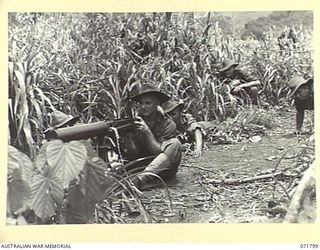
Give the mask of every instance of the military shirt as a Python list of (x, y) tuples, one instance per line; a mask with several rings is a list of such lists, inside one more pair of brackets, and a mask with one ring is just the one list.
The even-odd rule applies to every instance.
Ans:
[(313, 84), (310, 84), (309, 87), (310, 92), (309, 93), (309, 98), (306, 100), (301, 100), (295, 95), (294, 101), (295, 103), (296, 110), (300, 112), (306, 110), (314, 110), (314, 93)]
[(240, 84), (244, 83), (258, 80), (258, 79), (255, 75), (247, 73), (246, 73), (242, 70), (238, 69), (234, 69), (236, 70), (232, 73), (232, 75), (227, 78), (228, 77), (225, 77), (223, 73), (219, 75), (221, 76), (219, 77), (223, 78), (223, 82), (224, 81), (227, 83), (232, 83), (233, 80), (238, 80), (241, 82), (230, 87), (235, 87)]
[(197, 122), (191, 114), (182, 113), (182, 122), (181, 126), (177, 127), (178, 132), (179, 134), (179, 138), (182, 143), (186, 142), (190, 142), (194, 141), (194, 132), (197, 128), (198, 129), (204, 134), (204, 132), (203, 127), (199, 124)]
[(171, 117), (165, 114), (160, 114), (162, 113), (158, 112), (156, 118), (152, 121), (145, 121), (148, 126), (153, 134), (157, 142), (161, 143), (165, 141), (175, 137), (176, 135), (177, 128), (175, 123), (174, 122), (171, 118)]
[(313, 97), (311, 98), (310, 96), (310, 99), (306, 100), (300, 100), (297, 98), (295, 98), (295, 103), (296, 109), (297, 111), (310, 110), (314, 110), (314, 101)]
[[(141, 115), (147, 125), (151, 131), (157, 142), (162, 145), (166, 141), (172, 138), (175, 138), (177, 134), (177, 128), (175, 122), (168, 115), (158, 112), (154, 120), (152, 121), (148, 121)], [(130, 141), (133, 140), (134, 144), (135, 144), (134, 148), (128, 150), (127, 158), (132, 159), (140, 158), (141, 157), (150, 156), (149, 148), (146, 147), (145, 138), (140, 136), (142, 135), (138, 133), (132, 133), (134, 134), (128, 135), (126, 139)]]

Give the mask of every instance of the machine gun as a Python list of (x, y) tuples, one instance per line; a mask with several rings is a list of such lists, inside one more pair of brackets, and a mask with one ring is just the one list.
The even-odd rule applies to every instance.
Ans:
[(111, 121), (101, 121), (89, 124), (82, 124), (70, 127), (61, 128), (57, 129), (50, 129), (45, 132), (44, 136), (46, 140), (59, 139), (66, 142), (73, 140), (82, 140), (97, 137), (102, 137), (107, 136), (113, 133), (115, 127), (119, 134), (119, 135), (123, 135), (133, 130), (133, 127), (135, 119), (131, 118), (125, 118), (123, 119), (118, 119)]
[(93, 123), (87, 124), (81, 124), (70, 127), (67, 127), (55, 129), (50, 129), (44, 132), (44, 136), (46, 140), (50, 140), (59, 139), (65, 142), (73, 140), (83, 140), (92, 139), (91, 142), (95, 148), (100, 158), (104, 159), (106, 161), (111, 162), (113, 161), (112, 156), (116, 153), (121, 160), (125, 160), (123, 155), (126, 150), (124, 148), (121, 144), (120, 138), (128, 133), (133, 130), (134, 124), (135, 119), (131, 118), (125, 118), (123, 119), (118, 119), (110, 121), (101, 121)]
[(112, 162), (111, 156), (115, 153), (119, 156), (120, 159), (126, 161), (125, 168), (128, 172), (129, 171), (140, 168), (150, 163), (155, 157), (153, 156), (136, 159), (135, 160), (131, 159), (127, 160), (126, 157), (126, 153), (128, 153), (128, 149), (123, 145), (121, 145), (120, 138), (133, 131), (135, 118), (124, 118), (110, 121), (101, 121), (93, 123), (87, 124), (81, 124), (70, 127), (61, 128), (55, 129), (50, 129), (44, 132), (44, 139), (49, 140), (59, 139), (65, 142), (73, 140), (83, 140), (97, 138), (96, 143), (96, 149), (99, 156), (101, 158), (108, 162)]

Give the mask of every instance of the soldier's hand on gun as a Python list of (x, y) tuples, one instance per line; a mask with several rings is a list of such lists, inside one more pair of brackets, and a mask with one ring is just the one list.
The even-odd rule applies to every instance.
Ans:
[(137, 118), (136, 116), (136, 121), (134, 122), (136, 131), (140, 132), (141, 133), (147, 134), (151, 133), (151, 132), (148, 126), (142, 118), (138, 116)]

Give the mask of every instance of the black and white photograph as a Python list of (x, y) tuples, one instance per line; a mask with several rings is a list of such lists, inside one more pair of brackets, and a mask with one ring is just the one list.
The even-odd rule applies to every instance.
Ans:
[(313, 10), (245, 11), (217, 11), (209, 9), (202, 12), (7, 12), (8, 26), (8, 126), (8, 143), (6, 205), (6, 226), (74, 224), (161, 224), (209, 223), (213, 224), (240, 223), (314, 223), (317, 217), (316, 208), (314, 100), (314, 14)]

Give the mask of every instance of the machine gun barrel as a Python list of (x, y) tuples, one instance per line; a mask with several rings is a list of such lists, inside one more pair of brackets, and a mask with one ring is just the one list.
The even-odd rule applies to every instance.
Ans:
[(45, 132), (44, 135), (46, 140), (55, 139), (59, 139), (65, 142), (73, 140), (80, 140), (92, 138), (105, 136), (111, 134), (112, 132), (111, 128), (113, 127), (117, 128), (119, 134), (121, 135), (132, 131), (134, 123), (134, 119), (122, 119), (111, 121), (105, 122), (107, 121), (103, 121), (87, 124), (83, 124), (70, 127), (55, 129), (51, 129)]

